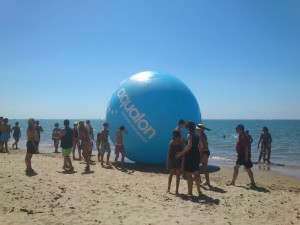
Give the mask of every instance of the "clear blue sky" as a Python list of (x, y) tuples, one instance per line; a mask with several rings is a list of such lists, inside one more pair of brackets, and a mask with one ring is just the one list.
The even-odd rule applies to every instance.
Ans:
[(149, 70), (166, 72), (175, 75), (188, 85), (194, 93), (200, 105), (203, 119), (300, 119), (300, 1), (258, 0), (198, 1), (156, 0), (84, 1), (70, 0), (32, 1), (0, 0), (0, 93), (1, 99), (0, 114), (10, 118), (27, 118), (32, 116), (38, 118), (104, 118), (107, 104), (111, 94), (121, 81), (138, 72)]

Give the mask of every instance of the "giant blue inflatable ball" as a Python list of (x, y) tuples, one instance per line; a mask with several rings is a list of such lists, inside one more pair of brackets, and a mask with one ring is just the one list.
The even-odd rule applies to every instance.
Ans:
[(168, 144), (172, 137), (172, 132), (178, 123), (179, 119), (191, 120), (197, 123), (201, 123), (201, 116), (199, 106), (195, 97), (189, 88), (181, 81), (172, 75), (149, 71), (136, 74), (125, 80), (121, 84), (113, 93), (108, 105), (106, 115), (106, 120), (110, 125), (110, 136), (114, 144), (116, 140), (115, 132), (123, 124), (129, 133), (123, 135), (123, 139), (125, 147), (126, 157), (131, 160), (139, 163), (156, 164), (160, 164), (165, 163), (168, 149)]

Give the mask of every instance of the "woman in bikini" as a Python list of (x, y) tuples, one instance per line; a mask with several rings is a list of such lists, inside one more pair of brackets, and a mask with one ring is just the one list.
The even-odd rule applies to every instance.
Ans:
[(207, 131), (211, 130), (207, 128), (202, 124), (198, 124), (196, 128), (200, 136), (199, 150), (200, 154), (200, 160), (202, 164), (204, 174), (206, 179), (206, 183), (203, 185), (210, 185), (209, 176), (209, 174), (207, 168), (208, 163), (208, 159), (210, 155), (210, 150), (209, 152), (207, 137), (204, 131), (205, 130), (209, 130)]
[(91, 154), (90, 154), (92, 147), (92, 143), (90, 139), (89, 133), (89, 129), (88, 128), (84, 123), (84, 121), (80, 121), (79, 124), (78, 133), (79, 131), (79, 137), (81, 141), (82, 149), (83, 150), (82, 154), (85, 160), (86, 164), (85, 171), (88, 172), (90, 171), (90, 166)]
[(59, 137), (60, 137), (61, 129), (59, 127), (59, 123), (55, 123), (54, 127), (55, 126), (55, 128), (53, 130), (52, 135), (52, 139), (54, 143), (55, 150), (54, 153), (58, 153), (58, 149), (60, 140)]
[(170, 173), (168, 181), (168, 187), (167, 192), (171, 192), (170, 191), (172, 180), (173, 175), (176, 174), (176, 195), (180, 194), (179, 193), (179, 189), (181, 170), (182, 160), (181, 158), (177, 159), (175, 158), (176, 154), (182, 151), (183, 149), (182, 141), (182, 137), (180, 131), (178, 130), (174, 130), (173, 133), (173, 138), (170, 142), (169, 145), (169, 149), (167, 155), (166, 169), (170, 169)]

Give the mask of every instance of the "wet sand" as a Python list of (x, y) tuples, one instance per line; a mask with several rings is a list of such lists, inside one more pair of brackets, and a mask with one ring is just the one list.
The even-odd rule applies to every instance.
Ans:
[[(181, 180), (179, 196), (174, 195), (175, 189), (175, 178), (173, 181), (171, 193), (166, 193), (168, 175), (163, 166), (154, 166), (131, 164), (126, 165), (128, 171), (121, 171), (112, 167), (102, 168), (98, 162), (91, 166), (92, 173), (83, 173), (85, 165), (82, 161), (73, 161), (75, 173), (64, 172), (62, 168), (63, 160), (61, 154), (45, 153), (33, 156), (32, 164), (37, 174), (30, 176), (25, 175), (24, 150), (11, 150), (10, 154), (0, 153), (0, 224), (116, 224), (128, 224), (132, 225), (143, 224), (147, 225), (162, 224), (252, 224), (300, 224), (300, 179), (284, 176), (270, 171), (254, 170), (254, 173), (258, 187), (253, 189), (248, 186), (249, 180), (246, 172), (242, 169), (235, 186), (231, 187), (226, 186), (232, 175), (232, 169), (221, 167), (219, 171), (211, 174), (211, 188), (206, 187), (202, 188), (203, 196), (190, 198), (186, 195), (187, 191), (186, 180)], [(98, 160), (94, 156), (92, 160)]]

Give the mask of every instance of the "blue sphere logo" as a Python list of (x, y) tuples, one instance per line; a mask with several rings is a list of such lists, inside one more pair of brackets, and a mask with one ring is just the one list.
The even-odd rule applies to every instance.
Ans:
[(110, 135), (114, 144), (116, 140), (115, 133), (121, 125), (124, 125), (128, 131), (128, 134), (123, 136), (125, 148), (126, 157), (133, 161), (140, 163), (155, 164), (160, 164), (165, 162), (168, 149), (168, 144), (172, 136), (172, 132), (177, 125), (179, 119), (191, 120), (197, 123), (201, 123), (201, 116), (199, 106), (195, 97), (188, 87), (181, 81), (172, 75), (149, 71), (136, 74), (122, 82), (118, 88), (113, 93), (108, 105), (106, 115), (106, 120), (110, 125)]

